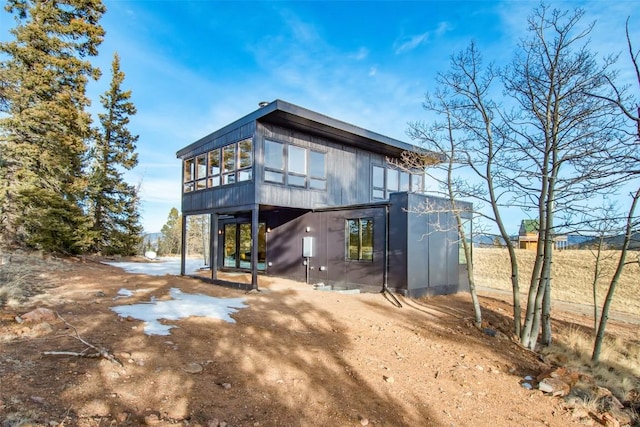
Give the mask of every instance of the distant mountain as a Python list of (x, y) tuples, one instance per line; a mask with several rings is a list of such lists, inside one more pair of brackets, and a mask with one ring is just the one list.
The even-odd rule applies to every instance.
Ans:
[[(479, 234), (473, 236), (473, 245), (477, 247), (502, 247), (506, 246), (503, 238), (499, 236), (490, 234)], [(593, 236), (588, 236), (573, 234), (567, 234), (567, 248), (580, 248), (590, 244), (593, 240)], [(519, 236), (515, 235), (510, 237), (512, 241), (517, 242)], [(614, 241), (609, 244), (613, 245)], [(638, 240), (636, 244), (640, 244)], [(620, 246), (621, 242), (617, 245)]]
[[(622, 245), (624, 241), (624, 235), (614, 236), (605, 238), (604, 242), (609, 249), (614, 249), (618, 250), (622, 248)], [(631, 236), (630, 244), (629, 245), (629, 249), (637, 250), (640, 249), (640, 232), (634, 232)], [(590, 237), (579, 245), (583, 247), (595, 246), (599, 243), (597, 238)]]

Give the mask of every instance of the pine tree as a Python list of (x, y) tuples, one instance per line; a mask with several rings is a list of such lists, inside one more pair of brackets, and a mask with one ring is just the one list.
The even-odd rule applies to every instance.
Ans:
[(182, 218), (178, 210), (175, 207), (170, 210), (167, 221), (161, 230), (161, 237), (159, 241), (159, 253), (166, 255), (181, 254), (181, 248), (182, 224)]
[(121, 87), (125, 77), (120, 68), (120, 57), (115, 53), (112, 65), (112, 78), (110, 87), (100, 98), (105, 112), (98, 115), (102, 127), (95, 132), (95, 142), (90, 151), (92, 159), (89, 183), (88, 205), (92, 220), (92, 231), (95, 237), (92, 249), (107, 254), (134, 255), (141, 238), (142, 228), (140, 224), (138, 189), (124, 181), (121, 169), (131, 170), (138, 164), (136, 149), (137, 135), (132, 135), (127, 127), (131, 116), (136, 114), (136, 109), (131, 100), (131, 91), (123, 91)]
[(104, 31), (98, 23), (105, 10), (101, 0), (7, 0), (5, 10), (15, 15), (17, 25), (10, 31), (15, 40), (0, 43), (0, 53), (4, 56), (0, 66), (0, 146), (2, 153), (0, 164), (0, 237), (2, 244), (50, 251), (81, 252), (89, 242), (88, 235), (90, 224), (79, 204), (87, 183), (83, 171), (87, 139), (90, 135), (91, 117), (85, 109), (90, 103), (86, 95), (86, 86), (89, 78), (98, 79), (99, 71), (85, 58), (97, 55), (97, 49), (103, 38)]

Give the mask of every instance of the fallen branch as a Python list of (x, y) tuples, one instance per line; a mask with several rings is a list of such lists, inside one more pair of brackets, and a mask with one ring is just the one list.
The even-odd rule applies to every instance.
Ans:
[[(97, 358), (104, 358), (122, 367), (123, 365), (119, 360), (106, 349), (102, 347), (96, 346), (88, 342), (81, 337), (80, 336), (76, 328), (65, 320), (59, 313), (56, 313), (59, 318), (70, 328), (74, 331), (74, 334), (69, 336), (76, 339), (88, 347), (81, 352), (67, 351), (44, 351), (43, 355), (65, 355), (78, 357)], [(88, 350), (95, 350), (89, 354)]]

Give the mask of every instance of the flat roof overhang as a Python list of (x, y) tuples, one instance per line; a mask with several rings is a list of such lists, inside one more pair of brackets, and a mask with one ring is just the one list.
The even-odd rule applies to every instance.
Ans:
[(232, 130), (254, 121), (280, 126), (324, 138), (340, 143), (393, 157), (399, 157), (403, 151), (417, 151), (417, 147), (413, 145), (379, 134), (278, 99), (263, 107), (185, 147), (177, 152), (177, 158), (183, 158), (190, 157), (200, 147)]

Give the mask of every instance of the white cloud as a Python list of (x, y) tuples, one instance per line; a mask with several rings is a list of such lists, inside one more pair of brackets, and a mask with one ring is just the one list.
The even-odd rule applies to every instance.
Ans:
[(424, 33), (420, 34), (401, 38), (394, 43), (394, 52), (397, 54), (405, 53), (413, 50), (422, 44), (427, 42), (429, 39), (429, 31)]
[(358, 61), (361, 61), (367, 58), (369, 54), (369, 50), (368, 49), (364, 47), (360, 47), (356, 53), (349, 55), (349, 57)]

